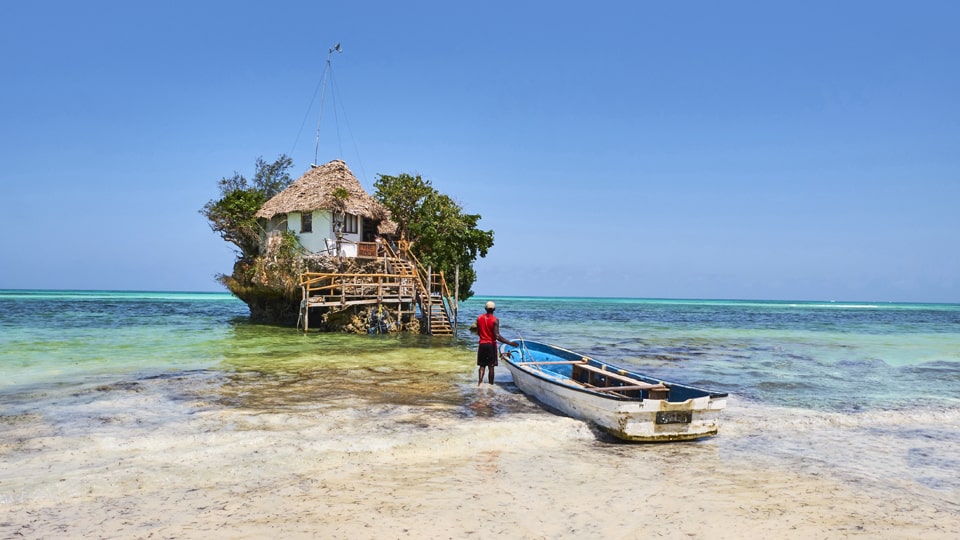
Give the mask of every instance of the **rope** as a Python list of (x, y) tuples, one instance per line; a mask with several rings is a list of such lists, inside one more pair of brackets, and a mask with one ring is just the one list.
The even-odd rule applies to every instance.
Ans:
[[(525, 340), (522, 336), (522, 334), (518, 331), (519, 340), (521, 345), (522, 351), (525, 351), (529, 360), (531, 367), (543, 372), (544, 368), (538, 363), (536, 363), (535, 359), (527, 348)], [(521, 359), (523, 358), (523, 354), (521, 351)]]
[(317, 94), (320, 89), (323, 82), (323, 76), (318, 83), (313, 94), (307, 110), (302, 121), (289, 155), (293, 155), (304, 127), (312, 109), (313, 104), (316, 99)]
[(313, 161), (313, 165), (317, 165), (321, 123), (326, 86), (326, 78), (331, 66), (329, 54), (324, 71), (320, 102), (315, 146), (315, 156)]
[[(320, 106), (320, 117), (318, 121), (314, 163), (319, 159), (318, 154), (319, 141), (323, 108), (325, 101), (324, 97), (327, 84), (329, 82), (337, 138), (338, 154), (341, 159), (345, 157), (344, 153), (340, 121), (340, 116), (344, 116), (344, 126), (352, 143), (358, 166), (360, 179), (369, 183), (362, 160), (356, 138), (353, 134), (342, 98), (338, 101), (338, 95), (342, 96), (332, 65), (328, 56), (323, 78)], [(343, 52), (338, 48), (333, 48), (331, 52)]]

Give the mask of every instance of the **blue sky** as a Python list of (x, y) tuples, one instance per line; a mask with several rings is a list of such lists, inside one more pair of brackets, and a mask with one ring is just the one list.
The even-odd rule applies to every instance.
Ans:
[(378, 174), (420, 173), (495, 231), (495, 247), (476, 265), (480, 295), (531, 295), (960, 302), (960, 31), (960, 5), (952, 2), (385, 2), (38, 2), (5, 3), (0, 41), (0, 139), (4, 242), (0, 255), (0, 288), (176, 290), (221, 290), (213, 276), (232, 269), (234, 254), (197, 211), (217, 194), (216, 181), (237, 171), (251, 177), (255, 158), (290, 154), (297, 177), (313, 163), (319, 100), (314, 98), (330, 47), (340, 41), (324, 103), (318, 161), (343, 158), (369, 191)]

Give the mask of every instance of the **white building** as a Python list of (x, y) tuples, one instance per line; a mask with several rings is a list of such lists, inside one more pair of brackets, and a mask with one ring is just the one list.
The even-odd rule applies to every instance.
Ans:
[(266, 236), (280, 232), (291, 231), (297, 234), (301, 244), (310, 254), (337, 254), (338, 241), (341, 255), (355, 258), (358, 254), (358, 246), (363, 256), (362, 243), (374, 242), (378, 233), (391, 232), (396, 227), (389, 219), (389, 212), (362, 188), (359, 182), (343, 161), (335, 160), (324, 165), (313, 167), (287, 188), (266, 202), (256, 215)]

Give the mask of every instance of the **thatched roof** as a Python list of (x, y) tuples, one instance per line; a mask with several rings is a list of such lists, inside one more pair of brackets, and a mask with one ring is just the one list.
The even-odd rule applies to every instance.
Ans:
[(363, 189), (359, 182), (343, 161), (334, 160), (321, 166), (313, 167), (297, 180), (284, 190), (266, 202), (256, 214), (257, 218), (270, 219), (276, 215), (294, 212), (308, 212), (321, 209), (329, 209), (334, 207), (333, 191), (342, 186), (350, 195), (345, 202), (345, 212), (378, 221), (386, 221), (389, 215), (385, 208)]

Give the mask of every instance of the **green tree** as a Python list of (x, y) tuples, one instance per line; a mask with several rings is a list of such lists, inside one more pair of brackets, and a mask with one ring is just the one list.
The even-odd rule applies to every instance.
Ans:
[(268, 200), (287, 188), (293, 181), (288, 171), (292, 167), (293, 163), (292, 158), (282, 153), (274, 163), (267, 163), (260, 157), (257, 158), (255, 166), (255, 173), (252, 181), (254, 189), (263, 194), (266, 200)]
[(472, 265), (478, 257), (485, 257), (495, 241), (493, 231), (485, 231), (478, 228), (480, 214), (466, 214), (461, 206), (451, 198), (433, 188), (429, 180), (407, 174), (396, 176), (379, 175), (375, 183), (376, 192), (375, 196), (391, 213), (391, 218), (398, 224), (398, 233), (406, 237), (412, 244), (414, 253), (423, 264), (444, 272), (449, 281), (459, 266), (459, 297), (463, 300), (470, 298), (474, 293), (471, 288), (477, 277)]
[(224, 177), (218, 182), (221, 198), (208, 201), (200, 211), (210, 222), (211, 229), (220, 234), (223, 239), (232, 243), (240, 249), (240, 259), (253, 259), (260, 251), (260, 234), (255, 215), (266, 201), (290, 185), (293, 181), (287, 170), (292, 166), (292, 159), (283, 154), (274, 162), (269, 164), (261, 158), (257, 158), (252, 182), (236, 171), (232, 177)]
[(391, 218), (398, 226), (397, 234), (410, 239), (409, 225), (419, 217), (418, 213), (426, 198), (436, 191), (432, 186), (429, 180), (424, 180), (420, 175), (414, 176), (405, 173), (395, 176), (379, 175), (374, 185), (376, 192), (374, 196), (391, 211)]

